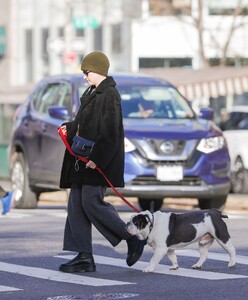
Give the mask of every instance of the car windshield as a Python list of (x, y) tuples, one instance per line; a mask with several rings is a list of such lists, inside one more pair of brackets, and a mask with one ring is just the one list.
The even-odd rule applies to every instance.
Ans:
[(187, 102), (174, 87), (158, 86), (118, 86), (122, 101), (122, 109), (124, 118), (158, 118), (175, 119), (194, 118), (194, 113)]
[[(120, 93), (122, 101), (122, 110), (124, 118), (156, 118), (177, 119), (194, 118), (195, 115), (189, 104), (187, 102), (175, 88), (168, 86), (154, 86), (150, 85), (144, 86), (119, 85), (118, 90)], [(79, 86), (79, 98), (86, 88), (85, 86)]]

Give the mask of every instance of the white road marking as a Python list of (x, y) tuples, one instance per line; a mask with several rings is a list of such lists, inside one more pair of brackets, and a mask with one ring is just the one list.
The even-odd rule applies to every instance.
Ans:
[(20, 289), (8, 286), (4, 286), (0, 285), (0, 292), (9, 292), (23, 290), (21, 289)]
[[(167, 275), (187, 277), (196, 278), (201, 279), (214, 280), (233, 279), (248, 278), (248, 276), (234, 274), (222, 273), (213, 272), (200, 270), (196, 270), (183, 268), (179, 268), (178, 270), (169, 270), (170, 266), (164, 265), (159, 264), (156, 269), (154, 273), (157, 273)], [(129, 268), (126, 264), (125, 260), (109, 257), (94, 255), (95, 262), (101, 264), (113, 266), (118, 267)], [(141, 270), (145, 269), (146, 266), (147, 268), (148, 262), (138, 262), (133, 266), (131, 267), (132, 269)], [(71, 259), (75, 256), (71, 255), (63, 255), (61, 256), (57, 256), (55, 257), (66, 259)]]
[[(209, 252), (208, 255), (208, 259), (223, 261), (229, 262), (229, 255), (225, 253), (217, 253)], [(177, 255), (178, 256), (182, 255), (180, 256), (193, 257), (198, 257), (199, 259), (199, 251), (195, 250), (177, 250), (175, 251)], [(237, 255), (236, 258), (236, 263), (247, 265), (248, 265), (248, 256)]]
[(99, 279), (99, 278), (85, 276), (68, 273), (64, 273), (47, 269), (38, 268), (19, 265), (11, 264), (3, 262), (0, 262), (0, 271), (3, 271), (32, 277), (60, 282), (64, 282), (69, 283), (81, 285), (98, 286), (107, 286), (120, 285), (137, 284), (135, 283), (118, 281), (114, 280)]
[(7, 219), (23, 219), (28, 217), (32, 217), (32, 214), (28, 213), (18, 213), (10, 212), (5, 215), (4, 216), (0, 215), (0, 219), (2, 216), (2, 218)]

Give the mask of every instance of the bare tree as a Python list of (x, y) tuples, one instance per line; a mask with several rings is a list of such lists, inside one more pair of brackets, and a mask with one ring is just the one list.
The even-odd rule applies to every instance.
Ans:
[[(221, 30), (223, 18), (227, 16), (222, 16), (219, 23), (216, 28), (210, 28), (205, 24), (204, 13), (208, 1), (204, 0), (184, 1), (162, 0), (149, 0), (151, 14), (158, 15), (172, 15), (178, 18), (182, 22), (193, 25), (197, 31), (198, 39), (198, 56), (200, 61), (200, 65), (204, 68), (210, 67), (210, 62), (206, 54), (206, 36), (210, 36), (209, 45), (220, 53), (219, 61), (219, 65), (227, 65), (228, 54), (230, 47), (231, 42), (234, 35), (237, 30), (247, 25), (247, 10), (244, 4), (244, 0), (238, 0), (234, 9), (229, 11), (229, 16), (232, 18), (229, 28), (225, 28), (226, 33), (223, 42), (223, 38), (220, 42), (216, 33)], [(196, 5), (194, 13), (192, 11), (192, 1)], [(185, 15), (192, 17), (190, 18), (184, 18)], [(183, 5), (179, 5), (179, 4), (183, 2)]]

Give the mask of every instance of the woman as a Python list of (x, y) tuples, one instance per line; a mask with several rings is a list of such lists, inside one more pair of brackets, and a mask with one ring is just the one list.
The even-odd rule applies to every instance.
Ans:
[(88, 83), (89, 87), (83, 94), (81, 98), (81, 105), (74, 121), (63, 124), (62, 129), (67, 131), (68, 140), (71, 145), (72, 140), (77, 132), (82, 137), (95, 142), (93, 149), (88, 158), (88, 164), (78, 161), (66, 149), (61, 174), (61, 180), (60, 184), (61, 188), (71, 188), (68, 204), (68, 214), (65, 227), (64, 236), (64, 244), (63, 249), (78, 252), (77, 256), (65, 264), (60, 265), (59, 270), (63, 272), (94, 272), (96, 269), (94, 259), (92, 253), (92, 237), (91, 233), (93, 224), (102, 235), (114, 246), (118, 245), (121, 240), (127, 240), (128, 249), (127, 264), (130, 266), (137, 262), (142, 254), (144, 246), (146, 242), (137, 240), (136, 236), (131, 236), (126, 229), (126, 225), (120, 218), (115, 209), (111, 204), (104, 202), (104, 197), (107, 186), (105, 179), (95, 168), (99, 166), (115, 187), (124, 187), (123, 175), (124, 171), (124, 135), (122, 119), (121, 100), (114, 79), (108, 75), (109, 65), (108, 57), (103, 52), (95, 51), (85, 56), (82, 61), (81, 68)]

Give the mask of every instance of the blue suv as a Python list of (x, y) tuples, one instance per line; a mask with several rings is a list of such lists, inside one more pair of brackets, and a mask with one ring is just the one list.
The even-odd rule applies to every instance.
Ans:
[[(197, 198), (201, 209), (216, 207), (220, 209), (224, 207), (230, 186), (229, 172), (230, 162), (228, 150), (221, 131), (212, 121), (214, 112), (208, 108), (202, 108), (198, 116), (192, 109), (188, 102), (178, 91), (174, 86), (167, 82), (146, 76), (113, 74), (118, 89), (121, 95), (125, 133), (125, 188), (120, 191), (125, 196), (137, 197), (141, 208), (146, 209), (150, 207), (150, 202), (155, 200), (155, 209), (159, 209), (165, 197), (190, 198)], [(20, 208), (33, 208), (37, 206), (37, 201), (41, 192), (58, 190), (61, 165), (64, 152), (64, 147), (57, 132), (59, 125), (67, 120), (74, 118), (79, 106), (79, 98), (87, 87), (81, 74), (52, 76), (39, 82), (21, 106), (16, 111), (15, 118), (9, 151), (12, 187), (15, 192), (15, 207)], [(112, 193), (111, 188), (108, 193)]]

